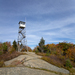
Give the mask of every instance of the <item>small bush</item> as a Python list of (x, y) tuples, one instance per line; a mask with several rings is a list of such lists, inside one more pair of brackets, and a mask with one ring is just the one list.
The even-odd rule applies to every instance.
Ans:
[(9, 52), (10, 52), (10, 54), (16, 51), (14, 47), (13, 46)]
[(35, 51), (36, 55), (39, 51), (37, 50)]
[(71, 63), (69, 59), (67, 59), (66, 62), (65, 66), (69, 68), (73, 68), (72, 67)]
[(4, 54), (2, 53), (4, 52), (0, 51), (0, 55)]
[(4, 60), (0, 61), (0, 67), (3, 67), (4, 65), (4, 61), (2, 61)]
[(57, 55), (59, 54), (55, 51), (54, 50), (53, 54)]
[(49, 56), (50, 54), (48, 50), (46, 53), (46, 56)]

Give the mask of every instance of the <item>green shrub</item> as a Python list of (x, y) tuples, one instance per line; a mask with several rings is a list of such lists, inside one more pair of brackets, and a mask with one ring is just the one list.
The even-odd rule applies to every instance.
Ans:
[(4, 52), (0, 51), (0, 55), (4, 54), (2, 53)]
[(57, 55), (59, 54), (55, 51), (54, 50), (53, 54)]
[(66, 62), (65, 66), (69, 68), (73, 68), (72, 67), (71, 63), (69, 59), (67, 59)]
[(39, 51), (37, 50), (35, 51), (36, 55)]
[(2, 46), (3, 50), (3, 53), (6, 53), (7, 52), (7, 48), (8, 48), (6, 44), (4, 42)]
[(46, 53), (46, 56), (49, 56), (50, 54), (50, 52), (48, 50)]

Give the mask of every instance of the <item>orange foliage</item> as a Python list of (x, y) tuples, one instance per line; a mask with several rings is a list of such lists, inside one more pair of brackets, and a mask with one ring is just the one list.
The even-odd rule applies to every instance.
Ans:
[(75, 48), (69, 48), (66, 53), (67, 53), (66, 56), (66, 57), (70, 58), (70, 59), (75, 61)]
[(47, 44), (46, 47), (51, 51), (49, 52), (54, 51), (56, 50), (56, 45), (52, 43), (53, 44)]
[(32, 52), (32, 50), (28, 45), (28, 51), (31, 52)]
[(50, 49), (51, 48), (55, 48), (55, 44), (51, 43), (53, 44), (47, 44), (46, 46)]
[(35, 52), (39, 46), (36, 46), (33, 50), (33, 52)]
[(29, 50), (27, 51), (32, 52), (32, 49), (28, 46), (24, 46), (26, 47), (22, 49), (22, 52)]
[(11, 47), (11, 42), (5, 42), (5, 44), (9, 47)]

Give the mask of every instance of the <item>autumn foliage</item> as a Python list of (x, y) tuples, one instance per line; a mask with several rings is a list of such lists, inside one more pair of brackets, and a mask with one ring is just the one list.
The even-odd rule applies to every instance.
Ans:
[[(70, 69), (73, 65), (75, 68), (75, 44), (71, 43), (63, 42), (56, 44), (51, 43), (53, 44), (48, 44), (43, 46), (43, 53), (45, 53), (45, 57), (44, 55), (43, 58), (41, 58), (49, 62), (50, 63), (55, 64), (53, 65), (59, 66), (60, 64), (60, 67), (70, 67)], [(39, 46), (36, 47), (32, 50), (36, 52), (37, 50), (38, 53), (36, 54), (42, 55), (42, 51), (40, 54), (39, 51), (40, 53)]]
[(32, 50), (29, 46), (25, 46), (22, 50), (22, 52), (28, 52), (26, 51), (32, 52)]
[[(4, 61), (7, 61), (12, 59), (22, 54), (19, 52), (18, 53), (17, 42), (14, 40), (11, 46), (11, 42), (8, 42), (0, 43), (0, 67), (3, 67), (4, 65)], [(29, 52), (31, 52), (33, 50), (29, 47), (27, 47)], [(21, 50), (24, 51), (28, 51), (25, 49)]]

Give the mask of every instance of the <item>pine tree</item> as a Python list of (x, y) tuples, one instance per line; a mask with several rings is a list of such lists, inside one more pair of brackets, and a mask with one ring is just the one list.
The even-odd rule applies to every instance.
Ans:
[(42, 53), (44, 51), (43, 47), (45, 44), (45, 40), (42, 38), (44, 37), (42, 37), (39, 44), (39, 48), (41, 51)]
[(13, 46), (15, 49), (16, 50), (17, 49), (17, 45), (15, 39), (13, 42)]
[(3, 53), (6, 53), (8, 48), (6, 44), (4, 42), (2, 46), (3, 50)]

